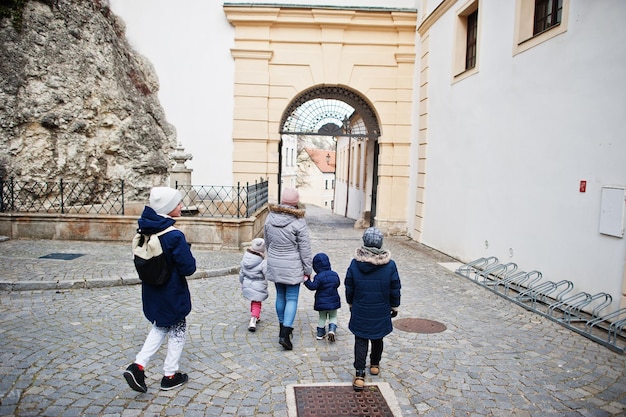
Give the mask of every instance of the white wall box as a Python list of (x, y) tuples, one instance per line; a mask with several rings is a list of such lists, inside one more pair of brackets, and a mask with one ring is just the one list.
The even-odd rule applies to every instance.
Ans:
[(602, 234), (623, 238), (624, 234), (624, 227), (626, 186), (603, 186), (601, 193), (601, 202), (600, 219), (599, 232)]

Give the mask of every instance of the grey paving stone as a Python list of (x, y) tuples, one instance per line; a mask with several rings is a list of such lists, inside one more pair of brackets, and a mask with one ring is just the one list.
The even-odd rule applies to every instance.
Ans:
[[(246, 415), (287, 417), (285, 386), (292, 383), (349, 382), (352, 377), (353, 337), (348, 329), (349, 312), (345, 306), (339, 312), (338, 340), (334, 344), (314, 339), (318, 315), (313, 309), (313, 293), (302, 287), (294, 334), (294, 351), (285, 352), (277, 343), (278, 333), (272, 286), (256, 333), (246, 331), (250, 308), (240, 293), (236, 272), (190, 280), (194, 308), (189, 318), (189, 337), (180, 365), (190, 375), (189, 384), (169, 392), (159, 391), (164, 346), (147, 368), (148, 394), (130, 391), (121, 374), (142, 344), (151, 325), (142, 316), (139, 285), (96, 286), (83, 288), (0, 292), (0, 346), (0, 414), (21, 416), (40, 415), (102, 415), (128, 417), (147, 415), (238, 416)], [(626, 357), (505, 300), (439, 265), (452, 259), (401, 237), (385, 237), (385, 244), (398, 264), (404, 290), (399, 318), (425, 318), (443, 323), (448, 329), (432, 335), (397, 331), (385, 338), (385, 350), (378, 381), (390, 383), (404, 416), (595, 416), (626, 415)], [(35, 285), (50, 278), (70, 280), (113, 279), (134, 274), (125, 245), (47, 241), (9, 241), (0, 242), (0, 281), (29, 279)], [(354, 229), (351, 222), (313, 210), (308, 218), (314, 251), (328, 252), (334, 268), (342, 278), (363, 231)], [(241, 253), (198, 252), (199, 264), (208, 270), (238, 266)], [(86, 253), (73, 261), (41, 260), (36, 257), (62, 251)]]

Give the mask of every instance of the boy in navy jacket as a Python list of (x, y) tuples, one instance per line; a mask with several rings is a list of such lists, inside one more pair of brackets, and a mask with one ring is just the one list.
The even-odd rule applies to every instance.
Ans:
[[(188, 381), (188, 375), (179, 371), (179, 362), (186, 339), (186, 317), (191, 311), (191, 298), (186, 277), (192, 275), (196, 270), (196, 261), (192, 254), (184, 234), (178, 228), (158, 236), (171, 273), (167, 282), (159, 287), (142, 282), (142, 300), (144, 316), (153, 324), (141, 350), (136, 356), (135, 360), (125, 371), (123, 375), (131, 388), (139, 392), (147, 392), (144, 370), (151, 358), (160, 347), (166, 336), (168, 337), (168, 346), (163, 368), (164, 375), (161, 382), (161, 390), (169, 390), (180, 386)], [(175, 224), (174, 217), (180, 217), (182, 208), (182, 197), (179, 191), (169, 187), (152, 187), (150, 195), (150, 205), (146, 206), (138, 222), (139, 230), (145, 234), (155, 234)]]
[(340, 284), (340, 279), (337, 273), (332, 270), (329, 258), (325, 253), (317, 253), (313, 259), (313, 268), (317, 275), (303, 282), (309, 290), (316, 291), (315, 296), (314, 308), (319, 314), (316, 339), (321, 340), (326, 336), (326, 321), (328, 320), (329, 323), (327, 336), (329, 341), (334, 342), (336, 333), (337, 323), (337, 313), (341, 305), (340, 297), (338, 291)]
[(401, 284), (396, 264), (391, 258), (391, 253), (382, 248), (383, 242), (383, 234), (376, 227), (369, 227), (363, 235), (363, 245), (356, 249), (354, 257), (347, 271), (345, 281), (346, 301), (350, 307), (351, 315), (348, 327), (355, 336), (355, 355), (354, 366), (356, 370), (356, 374), (353, 380), (353, 387), (355, 391), (363, 391), (365, 381), (365, 366), (369, 346), (371, 342), (370, 368), (370, 375), (378, 375), (380, 371), (379, 366), (383, 351), (383, 338), (393, 331), (393, 327), (391, 318), (396, 316), (400, 304)]

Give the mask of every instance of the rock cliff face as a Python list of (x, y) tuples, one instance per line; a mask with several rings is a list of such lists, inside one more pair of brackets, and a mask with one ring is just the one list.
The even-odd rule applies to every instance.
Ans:
[(61, 178), (65, 181), (104, 181), (124, 179), (127, 200), (144, 199), (150, 186), (165, 184), (172, 161), (171, 157), (176, 141), (174, 128), (167, 122), (157, 97), (158, 81), (152, 67), (143, 57), (132, 51), (125, 38), (123, 22), (109, 11), (107, 0), (49, 0), (45, 2), (28, 0), (23, 7), (20, 21), (6, 17), (0, 19), (0, 176), (22, 180), (55, 181)]

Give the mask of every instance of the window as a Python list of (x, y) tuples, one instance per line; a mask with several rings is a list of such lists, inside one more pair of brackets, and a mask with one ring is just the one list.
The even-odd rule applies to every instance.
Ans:
[(480, 25), (479, 2), (476, 0), (470, 0), (457, 10), (456, 32), (454, 48), (453, 67), (453, 82), (456, 82), (478, 72)]
[(535, 7), (534, 20), (533, 35), (539, 34), (552, 27), (557, 25), (561, 22), (562, 14), (562, 0), (535, 0)]
[(325, 189), (328, 190), (329, 188), (328, 184), (328, 180), (325, 180)]
[(470, 69), (475, 67), (476, 63), (477, 30), (478, 22), (478, 11), (475, 11), (467, 17), (467, 29), (466, 52), (466, 59), (465, 70)]
[(567, 31), (568, 23), (569, 6), (570, 0), (516, 0), (516, 18), (513, 51), (513, 55), (523, 52), (558, 35)]

